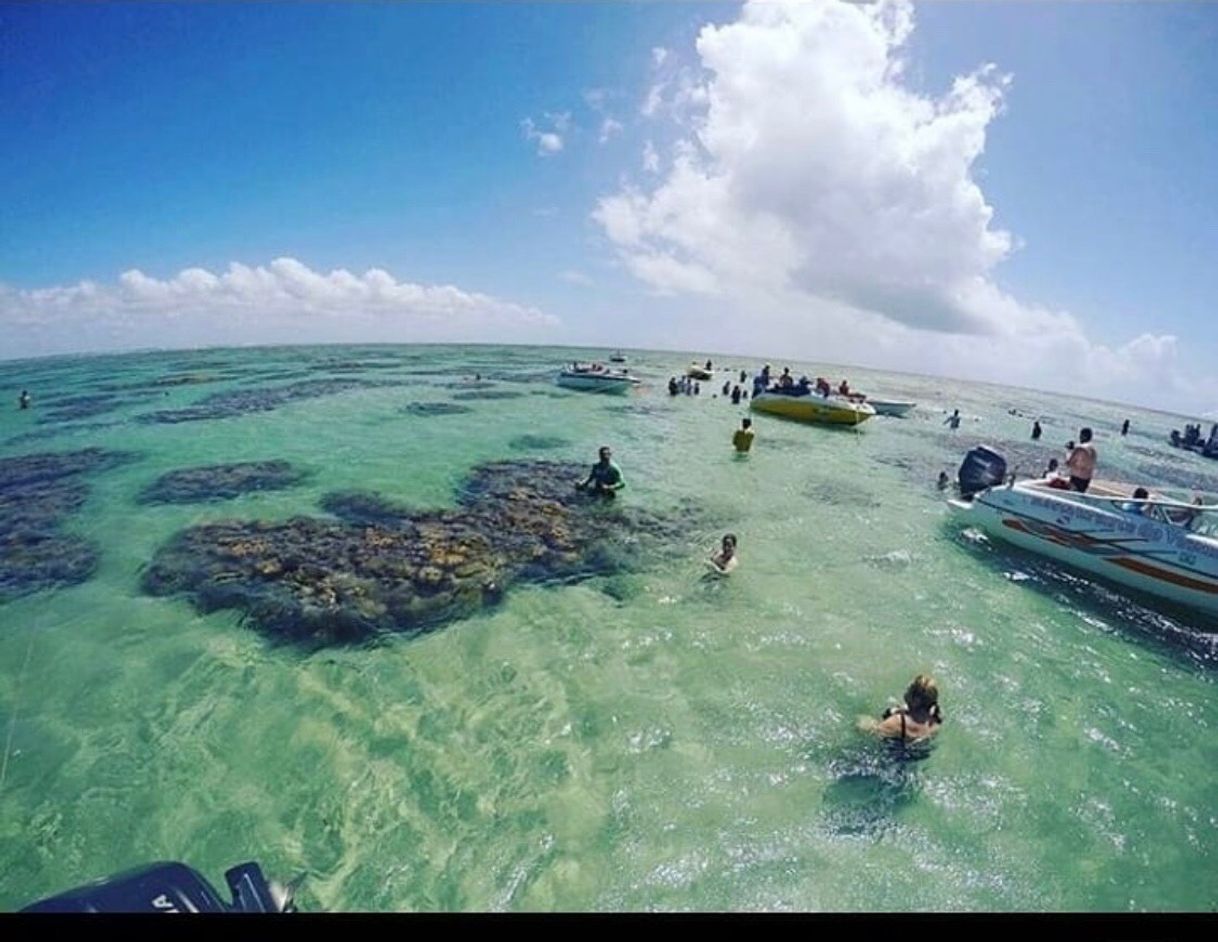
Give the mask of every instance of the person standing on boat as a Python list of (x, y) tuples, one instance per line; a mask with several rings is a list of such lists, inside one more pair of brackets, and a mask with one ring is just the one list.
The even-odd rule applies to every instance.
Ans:
[(582, 482), (576, 484), (576, 490), (587, 490), (595, 494), (613, 498), (614, 494), (626, 486), (620, 468), (611, 461), (612, 450), (607, 446), (602, 446), (598, 453), (598, 462), (593, 465), (587, 478)]
[(1081, 493), (1085, 493), (1090, 485), (1094, 473), (1098, 458), (1095, 446), (1091, 444), (1092, 432), (1091, 428), (1081, 428), (1079, 435), (1079, 442), (1070, 451), (1066, 464), (1070, 474), (1070, 484), (1072, 489)]
[(734, 433), (732, 441), (737, 453), (744, 454), (749, 452), (753, 443), (755, 437), (755, 433), (751, 427), (752, 423), (750, 418), (743, 418), (741, 428)]
[(1031, 433), (1031, 438), (1035, 441), (1040, 439), (1042, 435), (1042, 429), (1038, 420), (1034, 420), (1034, 421)]
[(958, 408), (954, 410), (952, 415), (947, 418), (943, 424), (949, 425), (953, 431), (958, 430), (961, 420)]

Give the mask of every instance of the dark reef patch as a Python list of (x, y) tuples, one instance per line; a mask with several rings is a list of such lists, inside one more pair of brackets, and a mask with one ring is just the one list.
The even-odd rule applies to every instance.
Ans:
[(300, 517), (285, 521), (224, 521), (185, 529), (159, 550), (144, 575), (143, 591), (155, 596), (183, 594), (201, 611), (238, 608), (255, 628), (271, 638), (313, 646), (361, 641), (385, 632), (417, 633), (472, 614), (498, 601), (512, 583), (568, 581), (630, 569), (662, 541), (684, 540), (698, 511), (688, 507), (670, 519), (627, 505), (590, 498), (576, 492), (572, 485), (585, 469), (578, 464), (506, 460), (477, 467), (461, 489), (456, 510), (413, 511), (371, 494), (352, 492), (328, 495), (322, 506), (342, 520)]
[(555, 436), (525, 434), (511, 439), (508, 444), (509, 448), (518, 451), (547, 450), (559, 449), (574, 444), (568, 440)]
[(403, 408), (404, 412), (415, 415), (424, 416), (436, 416), (455, 415), (473, 413), (473, 408), (455, 403), (443, 402), (412, 402)]
[(290, 402), (323, 397), (353, 390), (400, 385), (392, 382), (351, 379), (318, 379), (299, 382), (284, 386), (222, 391), (206, 397), (193, 406), (172, 410), (162, 410), (137, 416), (135, 420), (145, 423), (175, 423), (228, 418), (252, 413), (270, 411)]
[(90, 448), (72, 452), (32, 454), (0, 460), (0, 602), (44, 589), (82, 583), (91, 576), (96, 567), (98, 555), (94, 545), (81, 537), (60, 532), (63, 520), (79, 511), (88, 493), (88, 486), (78, 479), (80, 475), (102, 471), (125, 463), (136, 457), (130, 453)]
[(125, 420), (108, 421), (87, 423), (64, 424), (49, 428), (34, 429), (11, 437), (4, 442), (7, 447), (36, 441), (41, 441), (72, 432), (97, 430), (125, 424)]
[(185, 468), (166, 473), (146, 487), (139, 495), (138, 502), (142, 504), (175, 504), (205, 502), (231, 499), (246, 493), (289, 488), (301, 482), (306, 475), (283, 460), (232, 463)]
[(459, 390), (469, 390), (490, 389), (495, 387), (496, 383), (483, 380), (466, 380), (446, 383), (441, 385), (445, 388)]
[(377, 494), (364, 491), (343, 491), (326, 494), (321, 501), (321, 508), (347, 523), (359, 526), (375, 526), (408, 527), (412, 518), (421, 512), (389, 500)]
[(345, 360), (343, 361), (330, 361), (314, 364), (308, 368), (314, 372), (352, 373), (373, 370), (397, 369), (404, 364), (396, 360), (381, 360), (355, 361)]
[(620, 404), (610, 405), (605, 408), (605, 411), (617, 414), (628, 415), (635, 415), (647, 417), (663, 414), (666, 410), (650, 403), (633, 403), (629, 404)]
[(803, 490), (806, 496), (819, 502), (856, 509), (872, 509), (882, 506), (882, 502), (868, 492), (866, 488), (844, 480), (826, 478), (813, 481)]
[(451, 398), (455, 400), (505, 400), (521, 398), (526, 394), (520, 392), (505, 390), (474, 390), (472, 391), (454, 393)]
[(48, 400), (38, 420), (40, 424), (66, 422), (90, 418), (109, 413), (131, 404), (146, 401), (152, 397), (148, 395), (138, 395), (118, 396), (110, 393), (75, 395)]

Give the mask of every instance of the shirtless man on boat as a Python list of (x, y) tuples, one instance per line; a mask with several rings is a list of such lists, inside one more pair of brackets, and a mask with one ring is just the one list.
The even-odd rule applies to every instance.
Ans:
[(1087, 491), (1093, 477), (1098, 457), (1095, 446), (1091, 444), (1092, 432), (1091, 428), (1084, 428), (1080, 430), (1078, 444), (1073, 446), (1066, 461), (1066, 465), (1070, 473), (1070, 484), (1073, 490), (1083, 493)]

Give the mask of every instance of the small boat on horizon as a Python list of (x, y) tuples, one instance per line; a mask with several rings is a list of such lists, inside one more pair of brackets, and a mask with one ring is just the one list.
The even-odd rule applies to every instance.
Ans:
[(1213, 425), (1208, 439), (1201, 438), (1201, 424), (1192, 425), (1186, 425), (1186, 431), (1182, 436), (1179, 431), (1173, 428), (1168, 440), (1169, 444), (1176, 448), (1191, 451), (1208, 458), (1218, 458), (1218, 422)]
[(564, 367), (556, 379), (556, 384), (565, 388), (602, 393), (624, 393), (639, 385), (641, 381), (624, 370), (613, 371), (598, 363), (588, 364), (574, 363), (569, 367)]
[(686, 375), (693, 379), (705, 382), (714, 379), (714, 373), (712, 361), (708, 360), (703, 367), (696, 362), (692, 363), (686, 370)]
[(1152, 597), (1211, 616), (1218, 616), (1218, 504), (1190, 504), (1147, 491), (1149, 497), (1133, 498), (1133, 487), (1115, 482), (1093, 481), (1086, 494), (1067, 489), (1052, 479), (1006, 480), (1006, 462), (993, 450), (981, 446), (970, 451), (958, 474), (962, 497), (948, 500), (956, 518), (993, 538)]
[(792, 394), (768, 390), (757, 394), (749, 401), (752, 410), (805, 422), (839, 425), (858, 425), (877, 414), (876, 410), (867, 403), (836, 396), (826, 397), (810, 393)]
[(628, 362), (626, 357), (620, 350), (614, 352), (609, 358), (609, 362), (620, 363)]

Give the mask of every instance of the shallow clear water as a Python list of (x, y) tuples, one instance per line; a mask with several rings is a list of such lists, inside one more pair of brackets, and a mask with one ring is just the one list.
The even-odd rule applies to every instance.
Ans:
[[(10, 403), (28, 385), (36, 408), (0, 410), (0, 457), (94, 446), (137, 451), (138, 461), (88, 475), (86, 504), (63, 525), (101, 547), (96, 572), (83, 584), (25, 595), (0, 605), (0, 909), (153, 859), (185, 859), (217, 882), (226, 866), (253, 857), (281, 878), (305, 871), (304, 907), (340, 910), (534, 909), (1065, 910), (1210, 910), (1218, 900), (1218, 693), (1206, 627), (1155, 610), (964, 534), (951, 525), (933, 479), (979, 440), (1005, 447), (1031, 472), (1087, 423), (1096, 428), (1104, 476), (1142, 480), (1154, 469), (1218, 491), (1218, 465), (1166, 447), (1171, 416), (1025, 391), (849, 370), (855, 388), (920, 402), (908, 419), (876, 418), (856, 432), (807, 427), (757, 415), (754, 453), (737, 459), (729, 439), (745, 410), (711, 394), (669, 399), (663, 383), (694, 355), (632, 353), (631, 365), (648, 383), (625, 399), (560, 391), (549, 380), (558, 363), (608, 352), (485, 347), (350, 347), (182, 352), (0, 364), (0, 387)], [(318, 515), (321, 494), (359, 487), (416, 507), (453, 506), (455, 485), (480, 461), (533, 456), (590, 462), (605, 441), (629, 479), (625, 501), (689, 517), (686, 536), (641, 569), (565, 585), (515, 585), (498, 606), (425, 635), (310, 652), (268, 642), (230, 609), (200, 616), (185, 599), (145, 596), (141, 570), (174, 532), (199, 521)], [(194, 464), (283, 458), (309, 474), (301, 485), (209, 504), (139, 505), (136, 495), (162, 473)], [(878, 711), (920, 670), (937, 675), (948, 721), (930, 758), (903, 766), (854, 731), (855, 716)], [(411, 384), (354, 389), (240, 416), (162, 426), (126, 421), (154, 409), (184, 408), (215, 391), (349, 376)], [(43, 422), (55, 398), (188, 373), (210, 381), (141, 391), (144, 397), (79, 421)], [(433, 417), (402, 412), (407, 402), (452, 402), (451, 379), (497, 372), (494, 389), (524, 393), (519, 398), (462, 401), (467, 413)], [(724, 530), (740, 535), (741, 568), (729, 581), (704, 582), (702, 560)], [(1041, 446), (1027, 440), (1031, 420), (1009, 410), (1046, 416)], [(944, 409), (959, 407), (967, 419), (955, 434), (943, 426)], [(841, 376), (842, 369), (795, 364), (796, 371)], [(531, 450), (520, 435), (562, 439)], [(1122, 441), (1115, 429), (1127, 414), (1134, 430)]]

